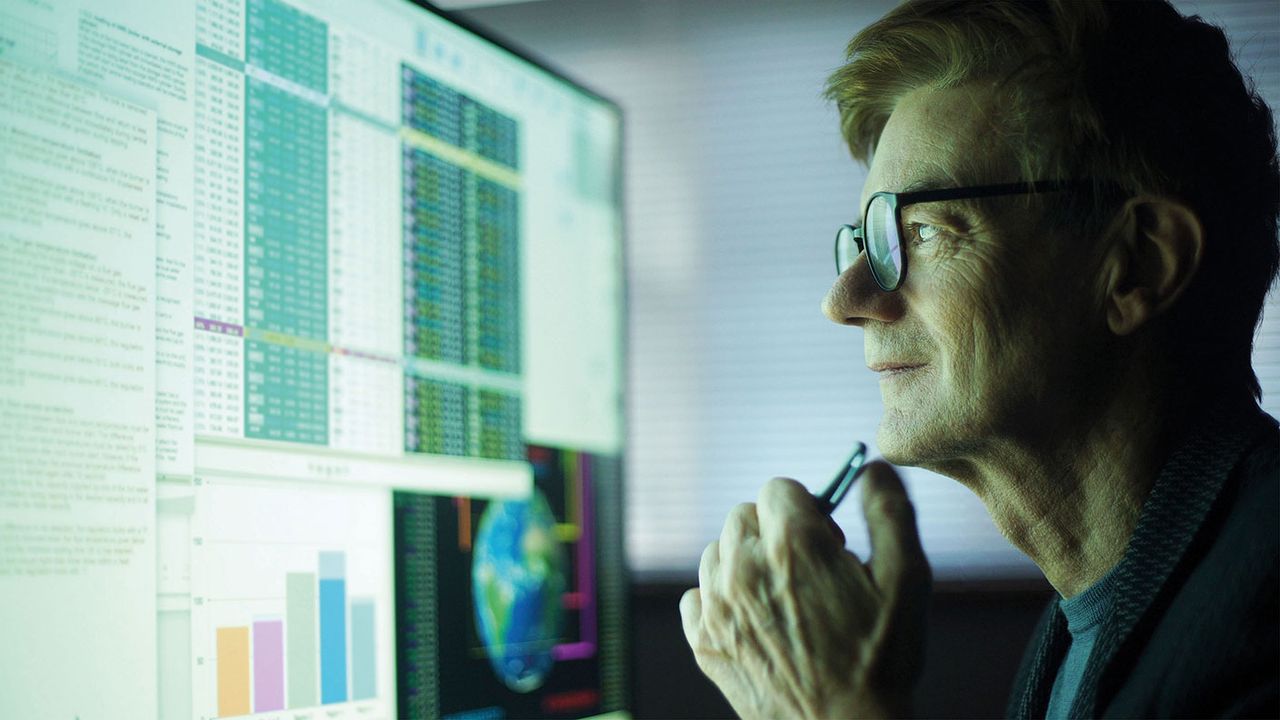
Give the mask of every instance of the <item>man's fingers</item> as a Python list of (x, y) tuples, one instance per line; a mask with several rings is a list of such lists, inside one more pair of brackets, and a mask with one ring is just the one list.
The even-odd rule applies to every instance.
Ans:
[(694, 588), (688, 590), (682, 595), (679, 605), (683, 629), (687, 642), (700, 669), (714, 682), (719, 683), (719, 670), (726, 658), (722, 649), (718, 647), (706, 631), (702, 618), (703, 610), (703, 599), (701, 590)]
[(679, 603), (679, 608), (682, 620), (682, 626), (688, 643), (695, 651), (699, 646), (701, 641), (700, 634), (700, 627), (702, 610), (700, 592), (696, 587), (688, 590), (683, 594)]
[(920, 542), (914, 510), (901, 479), (891, 466), (881, 460), (868, 464), (862, 475), (862, 502), (872, 548), (869, 564), (872, 576), (878, 586), (885, 590), (900, 591), (915, 585), (926, 587), (930, 580), (930, 570)]
[(705, 548), (701, 557), (698, 570), (699, 584), (700, 588), (705, 588), (709, 589), (714, 588), (713, 583), (720, 562), (719, 555), (719, 541), (713, 541)]
[(831, 532), (828, 518), (820, 512), (813, 496), (797, 481), (787, 478), (773, 478), (760, 491), (757, 509), (760, 537), (769, 556), (776, 560), (787, 555), (788, 549), (797, 547), (838, 549), (843, 544), (837, 544), (835, 534)]
[(746, 549), (744, 545), (754, 541), (759, 536), (759, 526), (756, 505), (749, 503), (744, 503), (734, 507), (726, 520), (720, 539), (718, 548), (720, 565), (731, 573), (736, 572), (738, 556)]

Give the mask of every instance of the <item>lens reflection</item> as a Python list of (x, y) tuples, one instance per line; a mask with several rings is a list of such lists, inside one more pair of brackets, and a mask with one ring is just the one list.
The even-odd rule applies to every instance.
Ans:
[(857, 246), (854, 236), (854, 229), (848, 225), (843, 225), (838, 229), (835, 248), (837, 271), (838, 275), (843, 274), (853, 263), (858, 252)]
[(901, 273), (901, 263), (900, 238), (890, 203), (886, 197), (876, 196), (868, 206), (866, 216), (866, 241), (870, 264), (878, 282), (885, 288), (892, 288), (897, 286)]

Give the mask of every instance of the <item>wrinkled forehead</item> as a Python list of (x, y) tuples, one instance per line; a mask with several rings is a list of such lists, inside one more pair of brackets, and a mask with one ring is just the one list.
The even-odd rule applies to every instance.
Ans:
[(958, 187), (991, 182), (1016, 181), (1016, 165), (1000, 133), (998, 93), (987, 86), (967, 85), (950, 89), (917, 88), (900, 99), (888, 120), (873, 154), (861, 200), (863, 207), (872, 193), (883, 191), (902, 192), (930, 188)]

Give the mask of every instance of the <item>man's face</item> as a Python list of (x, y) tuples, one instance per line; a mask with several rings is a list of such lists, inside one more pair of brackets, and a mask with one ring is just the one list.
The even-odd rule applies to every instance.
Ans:
[[(885, 412), (876, 440), (880, 450), (893, 463), (939, 468), (982, 455), (993, 441), (1037, 442), (1036, 433), (1052, 432), (1072, 399), (1089, 385), (1088, 354), (1099, 338), (1089, 276), (1081, 246), (1068, 251), (1072, 238), (1047, 236), (1023, 196), (986, 201), (958, 200), (905, 206), (901, 216), (909, 268), (903, 286), (892, 294), (878, 290), (863, 255), (836, 282), (824, 300), (824, 312), (835, 322), (860, 326), (865, 332), (865, 362), (878, 373)], [(901, 98), (877, 145), (858, 212), (873, 192), (943, 188), (1022, 180), (1013, 161), (1003, 156), (993, 122), (1000, 103), (993, 91), (975, 86), (944, 90), (919, 89)]]

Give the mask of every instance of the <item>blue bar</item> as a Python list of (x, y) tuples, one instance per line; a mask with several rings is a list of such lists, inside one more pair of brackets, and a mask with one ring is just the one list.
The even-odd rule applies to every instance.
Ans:
[(321, 701), (324, 705), (348, 700), (347, 683), (346, 606), (345, 554), (341, 552), (321, 552), (319, 556), (319, 616)]
[(375, 618), (374, 601), (370, 599), (352, 599), (351, 604), (352, 677), (352, 700), (358, 700), (376, 697), (375, 632)]

